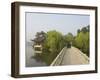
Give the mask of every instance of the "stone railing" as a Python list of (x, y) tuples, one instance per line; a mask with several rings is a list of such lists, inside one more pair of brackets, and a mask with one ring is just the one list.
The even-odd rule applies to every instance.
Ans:
[(67, 47), (64, 47), (58, 55), (50, 65), (51, 66), (59, 66), (61, 63), (64, 56), (67, 49)]

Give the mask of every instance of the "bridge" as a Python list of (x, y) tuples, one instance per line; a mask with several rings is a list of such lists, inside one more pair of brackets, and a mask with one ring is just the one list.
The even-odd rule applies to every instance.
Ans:
[(54, 66), (65, 65), (72, 65), (85, 64), (89, 64), (89, 60), (88, 56), (87, 56), (77, 48), (72, 46), (71, 48), (64, 47), (58, 55), (51, 64), (50, 66)]

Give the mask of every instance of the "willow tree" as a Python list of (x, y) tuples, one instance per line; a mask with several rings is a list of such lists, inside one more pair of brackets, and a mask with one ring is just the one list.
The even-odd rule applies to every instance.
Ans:
[(64, 42), (63, 35), (59, 32), (55, 30), (51, 30), (53, 31), (48, 31), (46, 35), (46, 38), (43, 49), (44, 55), (48, 55), (44, 57), (48, 64), (49, 63), (50, 64), (55, 58), (57, 56), (64, 46)]
[(85, 53), (89, 56), (89, 29), (88, 31), (89, 27), (88, 29), (89, 26), (85, 27), (83, 27), (80, 32), (79, 32), (75, 38), (74, 42), (74, 46), (75, 46)]

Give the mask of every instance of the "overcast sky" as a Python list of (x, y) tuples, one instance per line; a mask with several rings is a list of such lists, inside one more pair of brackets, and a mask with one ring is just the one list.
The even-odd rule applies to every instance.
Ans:
[(83, 15), (67, 14), (58, 14), (42, 13), (31, 13), (27, 12), (25, 17), (26, 19), (25, 18), (26, 22), (26, 27), (25, 25), (26, 29), (26, 41), (29, 41), (35, 37), (36, 32), (44, 31), (45, 32), (52, 30), (55, 30), (60, 32), (65, 35), (66, 34), (69, 32), (70, 32), (74, 35), (78, 34), (77, 33), (77, 29), (81, 29), (81, 28), (90, 24), (90, 16), (88, 15)]

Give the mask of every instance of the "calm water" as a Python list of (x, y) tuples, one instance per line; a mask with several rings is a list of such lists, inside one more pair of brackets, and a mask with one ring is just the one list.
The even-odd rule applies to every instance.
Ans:
[(46, 64), (42, 61), (40, 60), (36, 60), (38, 59), (34, 58), (35, 52), (34, 54), (34, 50), (31, 44), (32, 43), (27, 43), (26, 46), (26, 67), (31, 67), (42, 66), (46, 66)]

